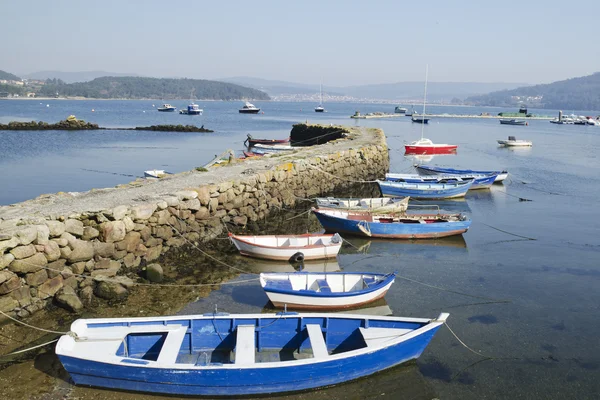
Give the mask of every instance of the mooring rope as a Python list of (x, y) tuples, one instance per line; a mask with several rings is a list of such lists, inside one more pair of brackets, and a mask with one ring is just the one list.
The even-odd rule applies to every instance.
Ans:
[(493, 229), (512, 236), (518, 237), (524, 239), (534, 241), (538, 239), (534, 238), (533, 238), (525, 236), (512, 233), (495, 227), (485, 223), (481, 222), (480, 223), (482, 224)]
[(57, 338), (47, 342), (31, 347), (22, 350), (16, 351), (11, 352), (6, 354), (0, 355), (0, 358), (10, 357), (11, 356), (27, 352), (39, 348), (44, 347), (50, 344), (57, 342), (61, 338)]
[(0, 310), (0, 314), (1, 314), (13, 321), (30, 328), (44, 332), (49, 333), (64, 335), (70, 334), (73, 332), (66, 332), (50, 330), (43, 328), (37, 327), (24, 322), (12, 317), (4, 312)]

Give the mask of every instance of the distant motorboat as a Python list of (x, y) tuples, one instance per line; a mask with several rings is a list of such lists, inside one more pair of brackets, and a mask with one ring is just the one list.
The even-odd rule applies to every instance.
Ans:
[(176, 109), (176, 107), (169, 104), (163, 104), (162, 107), (157, 108), (157, 111), (162, 112), (174, 112)]
[(508, 140), (497, 140), (498, 144), (509, 147), (528, 147), (532, 146), (532, 142), (527, 140), (519, 140), (514, 137), (516, 136), (510, 136), (509, 135)]
[(527, 125), (527, 122), (523, 120), (509, 119), (501, 119), (500, 122), (500, 124), (507, 125), (516, 125), (523, 126)]
[(407, 109), (399, 106), (396, 106), (394, 110), (395, 113), (405, 114), (407, 113)]
[(192, 103), (186, 107), (188, 108), (180, 110), (180, 114), (191, 115), (200, 115), (203, 113), (203, 109), (200, 108), (197, 104), (193, 103)]
[(259, 111), (260, 113), (260, 108), (258, 108), (254, 105), (252, 103), (246, 102), (245, 101), (245, 105), (240, 109), (239, 108), (239, 113), (250, 114), (257, 114)]
[(164, 170), (159, 170), (153, 169), (155, 170), (150, 170), (144, 171), (144, 176), (145, 178), (156, 179), (162, 178), (168, 175), (172, 175), (172, 173)]

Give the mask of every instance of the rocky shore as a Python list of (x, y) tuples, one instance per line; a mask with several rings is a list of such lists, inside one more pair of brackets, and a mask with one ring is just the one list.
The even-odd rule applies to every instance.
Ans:
[(178, 124), (180, 125), (156, 125), (145, 127), (137, 127), (133, 130), (157, 131), (176, 132), (206, 132), (210, 133), (215, 131), (205, 128), (203, 124), (201, 127), (199, 127), (192, 125), (184, 125)]
[(0, 130), (77, 130), (95, 130), (104, 129), (95, 124), (75, 119), (67, 119), (53, 124), (41, 121), (35, 122), (37, 121), (24, 122), (12, 121), (7, 124), (0, 124)]
[[(83, 193), (63, 193), (42, 196), (30, 201), (0, 208), (0, 310), (16, 317), (25, 318), (51, 305), (77, 313), (96, 300), (115, 302), (125, 301), (132, 288), (141, 282), (161, 281), (168, 266), (157, 264), (160, 256), (167, 257), (187, 245), (206, 243), (223, 234), (227, 226), (242, 231), (284, 209), (293, 209), (301, 199), (308, 198), (350, 188), (355, 180), (372, 180), (382, 176), (389, 167), (388, 151), (382, 130), (364, 128), (343, 128), (346, 137), (323, 145), (300, 149), (292, 154), (239, 162), (207, 172), (192, 171), (167, 177), (158, 181), (118, 188), (93, 190)], [(315, 132), (322, 133), (321, 126)], [(310, 125), (301, 128), (310, 130)]]

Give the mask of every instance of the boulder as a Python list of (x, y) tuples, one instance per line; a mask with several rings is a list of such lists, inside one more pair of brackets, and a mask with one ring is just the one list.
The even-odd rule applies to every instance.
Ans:
[(0, 295), (4, 295), (9, 293), (17, 289), (21, 286), (21, 281), (19, 277), (17, 275), (13, 274), (12, 276), (8, 277), (8, 279), (0, 285)]
[(61, 236), (61, 239), (63, 239), (67, 240), (68, 245), (70, 246), (78, 240), (75, 236), (68, 232), (64, 232)]
[(94, 256), (94, 248), (92, 243), (85, 241), (81, 240), (77, 240), (77, 241), (71, 244), (72, 248), (72, 252), (68, 256), (67, 258), (70, 263), (74, 263), (82, 261), (86, 261), (92, 259)]
[(2, 270), (4, 271), (0, 271), (0, 284), (2, 284), (10, 279), (15, 276), (16, 276), (13, 272), (6, 270)]
[(161, 200), (157, 202), (157, 207), (159, 210), (163, 210), (167, 208), (168, 206), (167, 202), (163, 200)]
[(123, 218), (123, 222), (125, 225), (126, 232), (129, 232), (135, 229), (135, 224), (131, 217), (127, 216)]
[(123, 259), (123, 264), (126, 268), (130, 268), (134, 266), (136, 256), (132, 253), (128, 253)]
[(96, 257), (111, 258), (114, 256), (115, 252), (115, 247), (114, 243), (94, 242), (93, 241), (94, 256)]
[(86, 264), (85, 262), (76, 262), (78, 263), (74, 263), (69, 266), (73, 274), (80, 275), (84, 273)]
[(168, 223), (170, 216), (170, 214), (168, 210), (161, 210), (156, 213), (157, 219), (157, 223), (160, 225), (165, 225)]
[(173, 231), (171, 227), (167, 226), (161, 226), (156, 229), (156, 231), (155, 236), (159, 238), (167, 240), (173, 236)]
[(184, 209), (185, 208), (189, 210), (195, 211), (200, 209), (201, 205), (200, 201), (197, 199), (192, 199), (183, 202), (185, 205)]
[(50, 240), (56, 243), (60, 246), (58, 247), (64, 247), (68, 246), (68, 240), (67, 240), (63, 238), (54, 238)]
[(200, 207), (200, 208), (195, 214), (195, 218), (198, 220), (204, 220), (209, 218), (210, 217), (210, 213), (207, 207)]
[(0, 270), (1, 270), (6, 267), (15, 259), (13, 255), (9, 253), (7, 254), (0, 255)]
[(40, 253), (37, 253), (32, 256), (24, 259), (19, 260), (15, 260), (10, 264), (8, 268), (12, 271), (16, 273), (26, 273), (35, 272), (41, 269), (47, 265), (47, 260), (44, 254)]
[(107, 243), (111, 243), (123, 240), (126, 234), (126, 229), (125, 224), (121, 221), (111, 221), (100, 224), (101, 239)]
[(233, 183), (230, 181), (226, 181), (228, 182), (223, 182), (218, 185), (218, 191), (222, 193), (226, 192), (227, 191), (233, 187)]
[(157, 208), (157, 204), (142, 204), (144, 205), (135, 206), (131, 208), (131, 216), (133, 220), (145, 220), (149, 219)]
[(30, 245), (24, 245), (18, 246), (10, 250), (10, 254), (12, 254), (16, 260), (30, 257), (36, 253), (36, 249), (34, 245), (32, 244), (28, 244)]
[(61, 257), (67, 259), (72, 251), (70, 247), (62, 247), (61, 249), (60, 247)]
[(244, 226), (246, 225), (248, 220), (247, 216), (235, 216), (233, 219), (233, 223), (235, 223), (237, 225)]
[(160, 245), (153, 247), (149, 248), (145, 257), (146, 261), (151, 261), (155, 260), (159, 258), (162, 250), (162, 245)]
[(47, 225), (36, 225), (37, 235), (36, 239), (34, 240), (34, 244), (40, 245), (44, 245), (48, 243), (50, 235), (50, 231)]
[(43, 251), (45, 256), (49, 262), (52, 262), (57, 260), (60, 259), (61, 254), (59, 244), (54, 241), (49, 241), (45, 246), (44, 244), (44, 249)]
[(130, 253), (134, 252), (139, 244), (141, 243), (141, 235), (139, 232), (131, 231), (128, 232), (123, 240), (116, 243), (115, 242), (115, 246), (117, 250), (125, 250)]
[(108, 300), (115, 300), (124, 299), (128, 294), (126, 289), (121, 284), (112, 282), (102, 281), (96, 286), (94, 291), (95, 295), (101, 298)]
[(163, 270), (160, 264), (154, 263), (147, 265), (146, 270), (146, 279), (150, 281), (151, 282), (162, 282), (163, 278)]
[(36, 227), (32, 226), (29, 226), (16, 232), (15, 236), (16, 236), (19, 241), (19, 243), (23, 245), (27, 245), (33, 242), (37, 237), (37, 231)]
[(13, 311), (15, 308), (19, 306), (19, 305), (18, 301), (9, 296), (0, 296), (0, 311), (5, 312), (5, 313)]
[(108, 259), (103, 259), (96, 262), (95, 267), (96, 270), (105, 269), (114, 269), (119, 270), (122, 264), (117, 261), (112, 260)]
[(179, 191), (175, 193), (175, 194), (180, 201), (184, 200), (188, 200), (195, 199), (198, 197), (198, 193), (196, 191), (192, 190), (182, 190), (184, 191)]
[(36, 272), (31, 273), (27, 274), (25, 278), (27, 285), (28, 285), (32, 287), (36, 287), (40, 285), (47, 280), (48, 280), (48, 274), (46, 270), (43, 269)]
[(99, 231), (96, 229), (90, 226), (86, 226), (83, 230), (82, 240), (88, 241), (92, 239), (97, 238), (99, 235)]
[(179, 204), (179, 200), (178, 198), (174, 196), (170, 196), (163, 199), (166, 202), (169, 207), (177, 207)]
[(20, 307), (24, 307), (29, 306), (32, 302), (31, 294), (30, 292), (30, 288), (26, 286), (21, 286), (10, 293), (10, 297), (18, 301)]
[(91, 304), (93, 297), (93, 293), (94, 291), (92, 286), (86, 286), (80, 290), (79, 295), (80, 298), (83, 303), (83, 304), (87, 305)]
[(90, 273), (92, 278), (105, 277), (115, 277), (118, 272), (120, 268), (120, 263), (118, 268), (98, 269), (96, 269)]
[(122, 220), (126, 215), (128, 211), (128, 210), (127, 206), (121, 205), (112, 209), (112, 216), (114, 220)]
[(211, 197), (209, 188), (205, 186), (204, 186), (197, 189), (196, 190), (198, 197), (197, 197), (200, 202), (203, 206), (206, 206), (210, 200)]
[(65, 231), (77, 237), (81, 237), (83, 234), (84, 227), (82, 222), (78, 220), (74, 219), (67, 219), (64, 224), (65, 226)]
[(38, 298), (45, 299), (54, 296), (63, 286), (63, 277), (60, 275), (48, 280), (42, 284), (37, 288), (38, 292)]
[(49, 229), (49, 233), (50, 237), (60, 237), (65, 231), (65, 226), (62, 222), (53, 220), (51, 221), (46, 221), (46, 225)]
[(10, 239), (6, 240), (0, 241), (0, 253), (4, 253), (4, 251), (11, 249), (19, 245), (20, 243), (19, 239), (16, 237), (11, 237)]
[(80, 312), (83, 308), (83, 304), (79, 298), (75, 293), (66, 293), (62, 292), (55, 296), (56, 304), (65, 309), (72, 312), (76, 313)]

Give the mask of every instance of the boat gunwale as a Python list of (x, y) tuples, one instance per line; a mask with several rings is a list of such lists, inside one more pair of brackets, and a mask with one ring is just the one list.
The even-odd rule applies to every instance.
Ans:
[(228, 235), (232, 241), (238, 241), (253, 247), (258, 247), (262, 248), (278, 250), (301, 249), (307, 249), (326, 248), (339, 246), (341, 247), (343, 240), (338, 243), (334, 243), (330, 241), (328, 244), (317, 245), (315, 244), (311, 245), (299, 246), (271, 246), (253, 243), (243, 239), (240, 239), (240, 237), (245, 237), (249, 238), (258, 236), (278, 238), (286, 238), (307, 237), (323, 237), (332, 238), (337, 234), (312, 234), (290, 235), (242, 235), (240, 236), (230, 233)]

